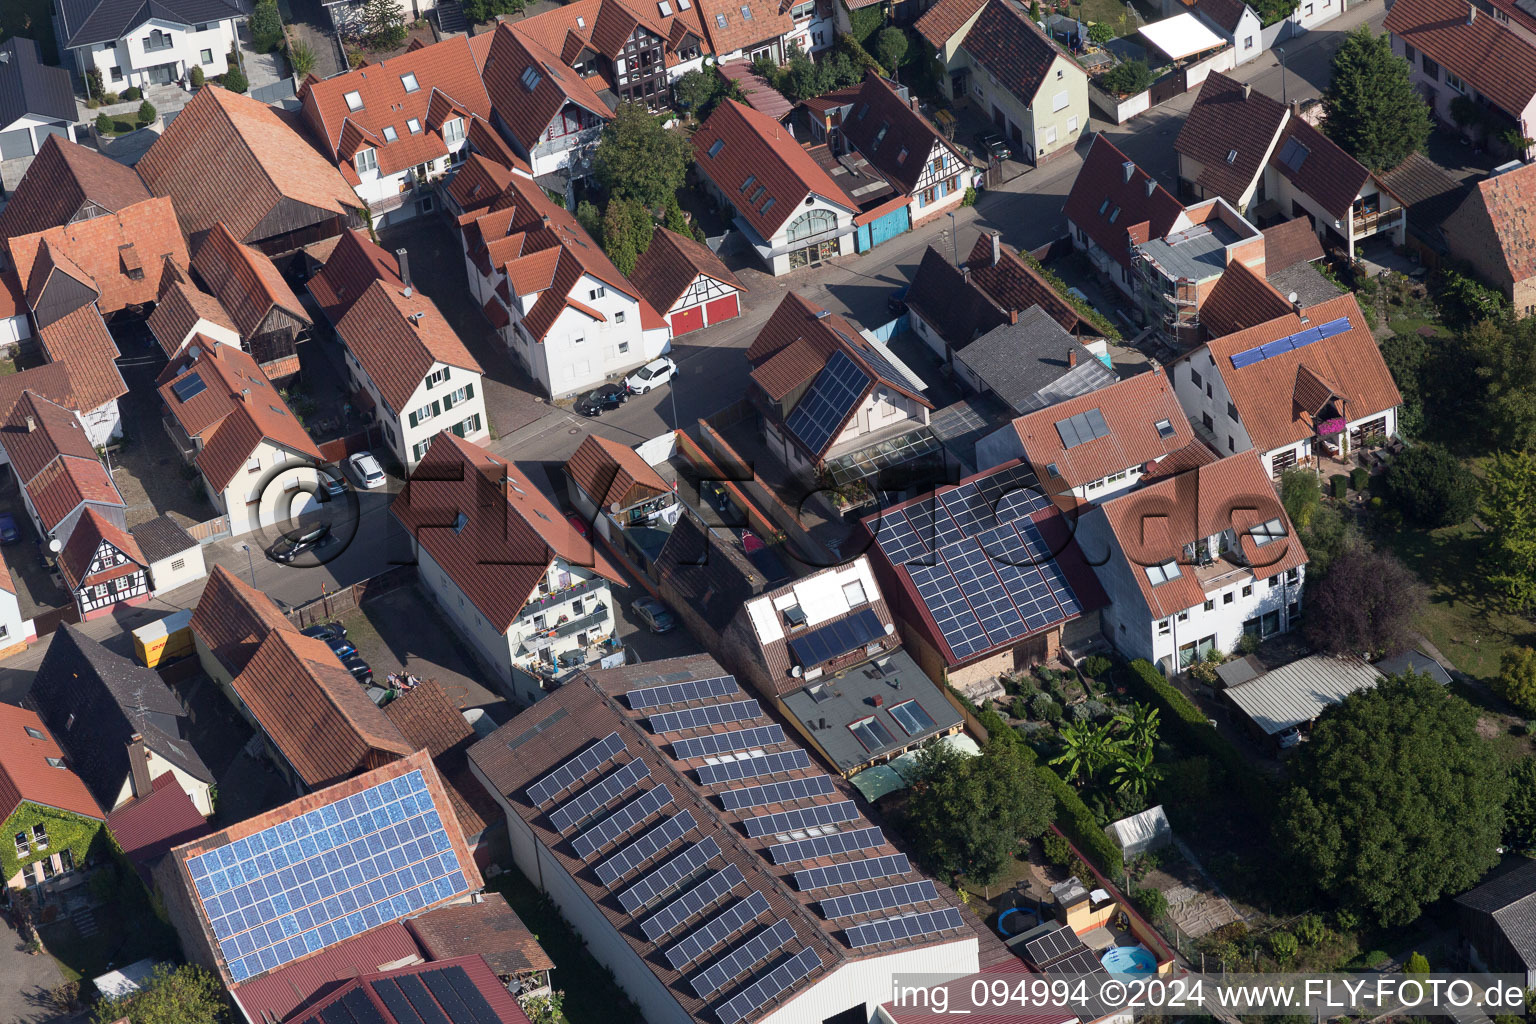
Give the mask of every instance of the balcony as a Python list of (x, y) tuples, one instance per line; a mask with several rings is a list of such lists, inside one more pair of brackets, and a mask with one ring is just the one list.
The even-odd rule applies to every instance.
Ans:
[(175, 45), (174, 41), (169, 35), (159, 39), (147, 38), (143, 41), (143, 50), (146, 54), (151, 53), (161, 52), (173, 49)]
[(598, 125), (542, 142), (534, 146), (530, 155), (530, 159), (556, 154), (584, 145), (596, 142), (603, 128)]
[(601, 627), (609, 612), (607, 605), (597, 604), (590, 613), (558, 625), (554, 630), (556, 638), (563, 638)]
[(1364, 238), (1394, 227), (1402, 220), (1404, 212), (1402, 206), (1386, 210), (1357, 210), (1352, 212), (1351, 223), (1355, 239)]
[(524, 605), (518, 614), (518, 618), (524, 618), (546, 608), (551, 608), (568, 601), (607, 586), (607, 581), (600, 577), (593, 578), (576, 583), (564, 589), (537, 596)]

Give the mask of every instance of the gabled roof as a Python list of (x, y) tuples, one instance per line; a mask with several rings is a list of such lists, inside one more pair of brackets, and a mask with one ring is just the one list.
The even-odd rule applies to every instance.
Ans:
[(405, 924), (431, 959), (437, 961), (470, 954), (480, 955), (495, 974), (516, 976), (555, 968), (555, 964), (539, 944), (538, 939), (521, 920), (502, 894), (491, 892), (479, 897), (477, 902), (440, 907), (408, 920)]
[(232, 679), (232, 688), (266, 734), (308, 787), (315, 788), (331, 784), (385, 761), (408, 756), (413, 749), (394, 724), (372, 700), (324, 642), (289, 630), (273, 630), (260, 642), (242, 671)]
[(68, 71), (43, 64), (40, 57), (41, 48), (36, 41), (22, 36), (15, 36), (0, 44), (0, 128), (7, 128), (26, 115), (76, 122), (78, 114)]
[(1267, 280), (1238, 260), (1233, 260), (1227, 266), (1200, 306), (1199, 317), (1210, 338), (1219, 337), (1284, 316), (1292, 310), (1291, 304)]
[[(106, 519), (92, 507), (87, 507), (59, 555), (59, 567), (67, 585), (75, 591), (86, 585), (102, 585), (112, 580), (127, 576), (148, 568), (148, 562), (131, 535)], [(103, 541), (129, 559), (124, 563), (93, 573), (90, 567)]]
[(936, 49), (944, 47), (985, 4), (988, 0), (939, 0), (915, 22), (914, 29)]
[(615, 505), (622, 510), (647, 499), (667, 494), (670, 489), (653, 468), (627, 445), (590, 433), (564, 465), (565, 472), (601, 512)]
[(363, 932), (324, 948), (301, 960), (287, 964), (235, 986), (231, 993), (235, 1002), (244, 1012), (247, 1020), (284, 1021), (361, 975), (374, 973), (389, 965), (417, 963), (423, 960), (422, 951), (402, 922), (397, 920)]
[(127, 858), (136, 865), (144, 865), (156, 860), (175, 846), (196, 840), (209, 833), (210, 826), (184, 790), (173, 782), (157, 786), (150, 793), (132, 800), (113, 811), (107, 816), (107, 827)]
[(480, 955), (476, 952), (449, 959), (436, 959), (428, 963), (403, 967), (372, 975), (364, 975), (348, 981), (291, 1019), (291, 1024), (331, 1024), (343, 1018), (360, 1017), (376, 1024), (413, 1024), (424, 1019), (447, 1024), (528, 1024), (528, 1019), (518, 1003)]
[(902, 191), (910, 195), (916, 191), (918, 183), (926, 168), (935, 145), (944, 146), (958, 172), (962, 160), (931, 122), (901, 98), (890, 82), (869, 70), (853, 101), (852, 115), (842, 118), (842, 130), (855, 147), (883, 176), (899, 185)]
[(468, 766), (467, 751), (476, 739), (476, 733), (465, 719), (460, 706), (435, 679), (427, 679), (405, 691), (385, 706), (385, 713), (413, 749), (428, 749), (447, 788), (449, 798), (466, 837), (478, 836), (490, 823), (500, 820), (501, 809), (473, 776)]
[[(556, 556), (622, 586), (622, 577), (571, 525), (522, 468), (446, 431), (437, 436), (389, 510), (458, 586), (498, 633), (506, 633)], [(466, 518), (461, 528), (453, 529), (458, 516)]]
[(89, 412), (126, 394), (128, 389), (116, 364), (120, 352), (95, 305), (86, 304), (40, 329), (37, 337), (49, 363), (64, 363), (69, 376), (74, 406), (83, 412)]
[(1519, 282), (1536, 275), (1536, 232), (1531, 229), (1531, 211), (1536, 208), (1536, 165), (1529, 164), (1475, 183), (1461, 207), (1462, 213), (1448, 226), (1458, 230), (1463, 222), (1476, 226), (1470, 238), (1460, 240), (1459, 250), (1492, 252), (1503, 265), (1512, 282)]
[(257, 647), (272, 630), (298, 631), (268, 596), (242, 581), (222, 565), (214, 564), (210, 570), (207, 582), (196, 606), (190, 625), (194, 637), (217, 657), (233, 676), (241, 671)]
[(234, 1), (218, 0), (62, 0), (58, 8), (62, 17), (62, 47), (70, 49), (94, 43), (115, 41), (152, 17), (185, 26), (241, 18), (249, 9)]
[[(790, 4), (780, 4), (774, 0), (700, 0), (696, 3), (699, 18), (713, 53), (722, 57), (761, 41), (778, 38), (792, 31), (794, 24), (790, 14)], [(742, 10), (744, 6), (750, 13), (750, 17)]]
[(684, 508), (654, 563), (653, 572), (658, 583), (668, 587), (680, 602), (694, 609), (705, 622), (719, 633), (734, 619), (743, 602), (762, 592), (769, 582), (747, 555), (735, 531), (724, 527), (712, 527), (702, 522), (698, 515)]
[(952, 348), (958, 350), (979, 336), (1008, 321), (1008, 311), (973, 279), (969, 278), (931, 245), (925, 251), (908, 289), (905, 301), (909, 309), (924, 320)]
[(707, 277), (738, 290), (746, 290), (745, 286), (706, 245), (658, 226), (647, 249), (639, 258), (630, 279), (646, 300), (658, 311), (669, 311), (699, 276)]
[(1301, 191), (1312, 197), (1329, 213), (1341, 220), (1347, 217), (1355, 199), (1372, 177), (1371, 172), (1315, 127), (1301, 117), (1292, 117), (1287, 122), (1284, 133), (1274, 151), (1270, 165)]
[(1096, 390), (1117, 381), (1116, 375), (1038, 306), (1032, 306), (958, 349), (953, 357), (973, 373), (983, 386), (1019, 414), (1049, 405), (1073, 395)]
[(1309, 262), (1323, 258), (1324, 252), (1309, 217), (1298, 216), (1290, 220), (1262, 230), (1265, 243), (1265, 272), (1267, 277), (1272, 277), (1302, 262)]
[(1489, 15), (1469, 18), (1467, 5), (1456, 0), (1407, 0), (1388, 11), (1384, 29), (1438, 62), (1513, 116), (1520, 117), (1536, 95), (1536, 47)]
[[(65, 755), (35, 712), (14, 705), (0, 703), (0, 811), (0, 821), (7, 819), (25, 801), (70, 812), (104, 822), (105, 817), (82, 781), (65, 762)], [(59, 766), (52, 765), (49, 759), (57, 761)], [(34, 738), (29, 729), (40, 734)]]
[[(1063, 53), (1023, 12), (1006, 1), (987, 4), (961, 44), (974, 61), (1026, 106), (1032, 105), (1052, 65)], [(1073, 74), (1081, 74), (1074, 65)]]
[(272, 211), (285, 207), (285, 221), (292, 224), (304, 206), (303, 222), (314, 225), (361, 209), (362, 203), (334, 165), (311, 146), (266, 104), (210, 84), (197, 92), (135, 167), (153, 193), (172, 198), (183, 232), (197, 236), (223, 221), (241, 241), (257, 242), (278, 232), (263, 225)]
[(249, 338), (260, 333), (265, 318), (274, 306), (306, 324), (310, 322), (304, 307), (270, 259), (235, 238), (226, 225), (220, 223), (207, 233), (190, 265), (211, 290), (242, 336)]
[(94, 449), (75, 412), (32, 391), (23, 391), (12, 404), (0, 428), (0, 447), (4, 448), (16, 476), (25, 485), (59, 457), (68, 457), (99, 461)]
[(1468, 184), (1452, 176), (1438, 164), (1421, 153), (1414, 152), (1393, 168), (1378, 175), (1383, 186), (1405, 205), (1409, 231), (1434, 237), (1439, 234), (1443, 223), (1465, 198), (1469, 190)]
[(49, 133), (0, 216), (0, 239), (36, 233), (65, 224), (88, 202), (113, 214), (148, 199), (152, 196), (133, 168), (86, 147)]
[[(0, 431), (5, 431), (12, 411), (27, 392), (65, 409), (74, 409), (75, 404), (70, 378), (66, 364), (60, 363), (45, 363), (0, 378)], [(4, 446), (4, 434), (0, 432), (0, 447)]]
[(131, 527), (129, 531), (150, 563), (173, 557), (200, 545), (181, 525), (168, 515), (163, 514)]
[[(1175, 151), (1202, 165), (1194, 180), (1204, 188), (1207, 196), (1218, 195), (1237, 206), (1260, 176), (1290, 115), (1285, 105), (1217, 71), (1207, 76), (1175, 142)], [(1237, 0), (1223, 0), (1236, 6), (1239, 16), (1245, 6)]]
[(1193, 0), (1192, 7), (1230, 35), (1238, 30), (1242, 16), (1249, 6), (1242, 0)]
[[(1108, 499), (1100, 507), (1153, 617), (1159, 619), (1202, 605), (1207, 593), (1184, 554), (1185, 546), (1233, 529), (1242, 555), (1256, 579), (1263, 580), (1305, 564), (1308, 557), (1279, 501), (1258, 449), (1250, 450)], [(1280, 519), (1286, 536), (1262, 546), (1248, 532), (1275, 518)], [(1154, 586), (1144, 569), (1171, 560), (1183, 565), (1178, 576)]]
[(365, 232), (354, 229), (342, 233), (319, 273), (310, 279), (307, 286), (310, 293), (333, 325), (339, 322), (351, 308), (352, 304), (378, 279), (393, 287), (404, 287), (399, 277), (398, 259), (368, 238)]
[(1520, 960), (1527, 965), (1536, 965), (1536, 862), (1521, 860), (1519, 864), (1457, 897), (1455, 902), (1460, 906), (1476, 913), (1488, 915), (1503, 934)]
[(72, 277), (83, 271), (84, 281), (98, 293), (96, 303), (101, 313), (111, 313), (133, 305), (149, 303), (157, 297), (166, 257), (184, 266), (188, 260), (187, 246), (177, 227), (172, 203), (166, 198), (153, 198), (128, 206), (115, 213), (53, 227), (37, 233), (9, 239), (8, 244), (17, 275), (32, 302), (36, 302), (36, 290), (43, 286), (38, 277), (60, 266), (69, 266)]
[(406, 407), (433, 366), (440, 363), (479, 375), (484, 372), (431, 300), (419, 291), (406, 298), (399, 289), (379, 279), (364, 292), (336, 326), (337, 334), (378, 388), (382, 397), (396, 414), (403, 417), (410, 411)]
[[(763, 239), (771, 239), (788, 219), (797, 214), (807, 194), (815, 194), (827, 202), (850, 209), (847, 197), (821, 166), (800, 145), (784, 126), (734, 99), (721, 102), (692, 137), (697, 168), (728, 196), (738, 196), (737, 211)], [(759, 186), (765, 191), (762, 196), (753, 199)]]
[(184, 344), (193, 334), (207, 325), (213, 325), (238, 335), (239, 330), (217, 298), (201, 290), (188, 281), (175, 281), (162, 288), (157, 305), (145, 322), (169, 358), (174, 358)]
[[(1337, 387), (1345, 404), (1344, 415), (1351, 420), (1396, 407), (1402, 400), (1354, 296), (1348, 292), (1340, 297), (1209, 342), (1206, 347), (1255, 448), (1262, 453), (1312, 436), (1314, 429), (1310, 414), (1297, 409), (1293, 395), (1298, 367), (1305, 367)], [(1348, 329), (1339, 334), (1236, 368), (1232, 364), (1232, 356), (1341, 318), (1348, 318)]]
[[(1002, 243), (993, 233), (982, 232), (964, 264), (970, 268), (970, 283), (980, 289), (1001, 309), (1020, 312), (1037, 305), (1068, 332), (1077, 335), (1098, 335), (1098, 329), (1082, 317), (1069, 300), (1058, 292), (1043, 275), (1020, 257), (1015, 249)], [(997, 244), (997, 262), (993, 262), (993, 243)]]
[(499, 162), (475, 152), (462, 164), (449, 181), (446, 189), (448, 194), (461, 209), (467, 212), (484, 208), (490, 205), (505, 192), (511, 182), (513, 171)]
[(1096, 134), (1065, 203), (1066, 218), (1086, 233), (1104, 252), (1123, 266), (1129, 267), (1131, 260), (1131, 228), (1140, 227), (1140, 239), (1166, 236), (1185, 211), (1178, 200), (1127, 157), (1104, 135)]
[(502, 22), (494, 30), (483, 70), (483, 80), (494, 110), (503, 124), (524, 151), (530, 151), (541, 139), (551, 120), (569, 101), (604, 120), (611, 116), (608, 107), (587, 82), (566, 66), (559, 55), (527, 36), (514, 31), (510, 23)]

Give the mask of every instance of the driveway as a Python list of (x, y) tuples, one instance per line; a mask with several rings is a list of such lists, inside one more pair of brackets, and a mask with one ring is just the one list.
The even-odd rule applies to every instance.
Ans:
[(17, 933), (7, 920), (0, 920), (0, 977), (5, 981), (0, 987), (0, 1020), (12, 1024), (33, 1024), (60, 1019), (61, 1015), (54, 1007), (48, 993), (64, 981), (57, 963), (48, 955), (33, 956), (26, 953)]

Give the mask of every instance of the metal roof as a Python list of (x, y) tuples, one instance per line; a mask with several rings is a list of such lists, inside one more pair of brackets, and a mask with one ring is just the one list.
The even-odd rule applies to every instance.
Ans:
[(1314, 720), (1329, 706), (1339, 703), (1351, 693), (1373, 686), (1383, 676), (1378, 670), (1359, 658), (1335, 658), (1323, 655), (1312, 655), (1266, 673), (1253, 680), (1223, 691), (1232, 701), (1269, 735), (1274, 735), (1294, 726)]

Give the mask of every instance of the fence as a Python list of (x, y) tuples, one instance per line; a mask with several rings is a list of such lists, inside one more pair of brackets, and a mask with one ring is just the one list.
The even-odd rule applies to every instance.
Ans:
[(209, 520), (189, 526), (186, 530), (192, 538), (203, 545), (230, 535), (230, 524), (227, 516), (221, 515)]
[(80, 620), (80, 612), (76, 605), (72, 604), (67, 606), (38, 613), (33, 620), (36, 635), (39, 640), (51, 634), (64, 624), (78, 624)]
[(413, 584), (417, 577), (416, 565), (397, 566), (378, 575), (316, 598), (311, 601), (288, 610), (287, 616), (300, 629), (355, 612), (367, 597), (380, 595)]
[(318, 446), (324, 462), (338, 464), (349, 455), (370, 449), (373, 445), (374, 428), (366, 428), (343, 437), (319, 443)]

